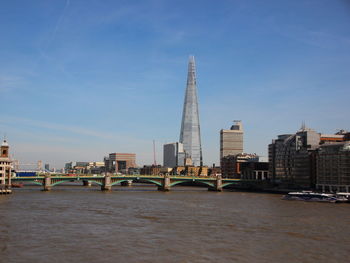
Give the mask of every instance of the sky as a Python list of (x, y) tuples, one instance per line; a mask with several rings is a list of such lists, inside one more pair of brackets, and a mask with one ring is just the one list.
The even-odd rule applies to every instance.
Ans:
[(219, 131), (230, 127), (233, 120), (242, 120), (244, 131), (244, 152), (267, 156), (267, 145), (280, 134), (297, 132), (304, 120), (308, 127), (322, 133), (334, 133), (340, 129), (350, 130), (349, 118), (350, 106), (350, 0), (219, 0), (176, 1), (160, 0), (34, 0), (30, 1), (0, 0), (0, 136), (6, 135), (13, 157), (24, 163), (33, 163), (39, 160), (58, 168), (71, 161), (100, 161), (111, 152), (136, 152), (138, 165), (153, 164), (153, 139), (156, 144), (156, 161), (161, 164), (163, 143), (178, 142), (180, 130), (189, 56), (194, 55), (196, 60), (201, 132), (204, 164), (219, 164)]

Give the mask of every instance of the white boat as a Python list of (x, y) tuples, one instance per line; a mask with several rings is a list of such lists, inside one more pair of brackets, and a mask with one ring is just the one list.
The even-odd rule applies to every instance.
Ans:
[(344, 200), (343, 202), (350, 202), (350, 193), (348, 192), (338, 192), (334, 195), (338, 198), (340, 198)]
[(333, 202), (331, 203), (340, 202), (345, 202), (345, 198), (343, 197), (338, 197), (332, 194), (321, 193), (317, 193), (310, 191), (304, 191), (300, 192), (290, 192), (281, 199), (286, 200), (295, 200), (302, 201), (321, 202)]

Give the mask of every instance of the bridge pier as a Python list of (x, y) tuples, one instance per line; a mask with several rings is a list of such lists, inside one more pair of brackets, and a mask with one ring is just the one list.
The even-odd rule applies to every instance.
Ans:
[(125, 181), (121, 182), (121, 186), (132, 186), (132, 180), (127, 180), (129, 181)]
[(170, 179), (169, 175), (165, 175), (163, 181), (162, 186), (158, 186), (158, 190), (161, 191), (170, 191)]
[(44, 186), (43, 191), (50, 191), (52, 187), (51, 182), (51, 175), (45, 175), (44, 182)]
[(220, 176), (218, 176), (217, 179), (214, 184), (214, 187), (211, 187), (207, 189), (210, 191), (214, 191), (221, 192), (223, 190), (222, 183), (222, 177)]
[(83, 180), (83, 186), (89, 187), (93, 186), (92, 185), (91, 181), (85, 180)]
[(110, 191), (112, 186), (111, 185), (111, 176), (109, 175), (105, 175), (102, 186), (101, 185), (101, 190), (104, 191)]

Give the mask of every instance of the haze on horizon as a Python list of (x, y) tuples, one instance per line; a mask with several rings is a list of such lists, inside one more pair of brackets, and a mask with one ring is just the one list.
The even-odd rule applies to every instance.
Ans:
[(198, 94), (204, 164), (219, 163), (219, 130), (230, 127), (234, 119), (243, 121), (245, 152), (267, 156), (267, 145), (279, 134), (295, 132), (304, 120), (307, 126), (323, 133), (333, 133), (340, 129), (350, 130), (348, 114), (350, 108), (348, 100), (350, 93), (350, 3), (344, 0), (318, 0), (300, 1), (274, 0), (260, 1), (256, 0), (188, 1), (147, 0), (143, 1), (101, 1), (97, 0), (35, 1), (3, 0), (0, 4), (0, 135), (6, 134), (13, 156), (23, 162), (42, 161), (58, 168), (68, 161), (101, 161), (109, 152), (132, 152), (137, 154), (137, 164), (153, 164), (153, 139), (157, 145), (157, 162), (162, 164), (162, 145), (166, 143), (178, 141), (186, 82), (188, 57), (193, 54), (196, 59)]

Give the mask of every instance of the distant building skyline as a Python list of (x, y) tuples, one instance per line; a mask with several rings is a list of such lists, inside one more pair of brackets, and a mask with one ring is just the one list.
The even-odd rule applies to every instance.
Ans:
[(182, 143), (187, 156), (191, 158), (194, 166), (202, 166), (203, 162), (201, 140), (200, 125), (199, 116), (198, 99), (196, 83), (196, 70), (194, 56), (189, 57), (188, 69), (187, 82), (183, 110), (181, 126), (180, 135), (180, 143)]
[(260, 1), (256, 0), (242, 1), (184, 1), (80, 1), (16, 1), (1, 1), (0, 29), (2, 37), (0, 43), (0, 95), (1, 99), (0, 136), (6, 133), (11, 146), (11, 156), (23, 163), (35, 163), (39, 160), (61, 169), (69, 160), (101, 160), (101, 156), (114, 151), (137, 153), (138, 164), (153, 164), (152, 140), (156, 140), (156, 155), (161, 157), (164, 143), (178, 141), (184, 92), (187, 58), (194, 53), (197, 65), (201, 136), (203, 163), (219, 165), (220, 152), (219, 131), (234, 118), (243, 119), (245, 131), (244, 151), (267, 157), (266, 147), (277, 134), (292, 133), (302, 120), (322, 133), (333, 134), (338, 129), (350, 130), (350, 124), (346, 112), (350, 111), (349, 97), (350, 69), (350, 21), (348, 1)]

